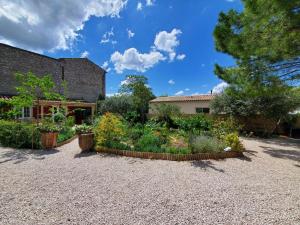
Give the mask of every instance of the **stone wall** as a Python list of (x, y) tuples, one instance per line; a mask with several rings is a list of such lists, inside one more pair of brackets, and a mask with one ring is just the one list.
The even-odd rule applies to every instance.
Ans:
[(30, 71), (39, 76), (47, 75), (51, 75), (56, 84), (58, 92), (63, 93), (62, 83), (63, 79), (67, 82), (67, 98), (73, 100), (82, 100), (88, 102), (96, 102), (100, 94), (105, 96), (105, 71), (98, 66), (87, 59), (76, 58), (66, 59), (56, 59), (21, 49), (13, 47), (0, 43), (0, 95), (5, 95), (9, 96), (17, 94), (15, 88), (18, 84), (15, 79), (14, 73), (19, 72), (26, 73)]

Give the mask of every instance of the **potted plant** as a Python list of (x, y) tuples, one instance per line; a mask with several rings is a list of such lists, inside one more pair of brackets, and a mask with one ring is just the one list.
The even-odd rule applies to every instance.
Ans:
[(40, 130), (41, 134), (41, 143), (43, 148), (45, 149), (49, 149), (53, 148), (57, 146), (57, 137), (60, 130), (60, 127), (54, 123), (47, 120), (45, 120), (39, 125), (38, 129)]
[(92, 127), (88, 125), (84, 124), (80, 125), (75, 125), (75, 130), (78, 135), (79, 145), (83, 152), (84, 151), (88, 151), (93, 148), (94, 142), (94, 135), (92, 131)]

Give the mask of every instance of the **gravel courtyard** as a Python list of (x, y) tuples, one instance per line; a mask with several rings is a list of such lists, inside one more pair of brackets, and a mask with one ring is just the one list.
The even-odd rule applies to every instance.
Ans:
[(248, 151), (243, 159), (229, 159), (218, 161), (178, 162), (146, 160), (113, 156), (102, 154), (79, 154), (79, 148), (76, 140), (69, 144), (52, 151), (37, 152), (12, 150), (7, 148), (0, 148), (0, 224), (6, 225), (37, 224), (170, 224), (278, 224), (300, 224), (300, 142), (282, 139), (259, 140), (255, 139), (242, 139)]

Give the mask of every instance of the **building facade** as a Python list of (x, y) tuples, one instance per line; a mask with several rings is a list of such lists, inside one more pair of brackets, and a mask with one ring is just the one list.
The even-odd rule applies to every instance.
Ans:
[(150, 105), (149, 114), (155, 114), (155, 109), (158, 105), (162, 104), (166, 104), (178, 106), (179, 107), (182, 114), (191, 115), (199, 113), (203, 113), (207, 114), (211, 113), (210, 107), (210, 103), (211, 101), (214, 97), (214, 95), (210, 94), (206, 95), (185, 96), (175, 96), (163, 97), (159, 97), (150, 101)]
[[(34, 105), (33, 107), (22, 109), (22, 117), (42, 117), (47, 114), (49, 114), (50, 107), (64, 107), (68, 113), (68, 115), (77, 115), (76, 121), (79, 123), (83, 116), (79, 116), (75, 113), (78, 108), (86, 111), (85, 114), (93, 114), (96, 108), (96, 103), (100, 95), (101, 96), (105, 97), (105, 77), (106, 71), (86, 58), (61, 58), (57, 59), (0, 43), (0, 98), (9, 98), (17, 94), (15, 87), (19, 85), (15, 78), (15, 73), (18, 72), (24, 73), (31, 72), (38, 76), (50, 75), (55, 83), (57, 91), (61, 94), (65, 94), (67, 101), (63, 106), (61, 102), (53, 101), (43, 101), (42, 107), (38, 111)], [(65, 91), (63, 87), (63, 83), (68, 84)]]

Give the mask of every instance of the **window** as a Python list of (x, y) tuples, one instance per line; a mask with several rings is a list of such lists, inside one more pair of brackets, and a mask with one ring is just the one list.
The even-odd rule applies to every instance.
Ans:
[(196, 108), (196, 113), (204, 113), (208, 114), (210, 111), (210, 109), (208, 108)]
[(23, 118), (30, 118), (31, 116), (30, 107), (24, 107), (23, 110)]

